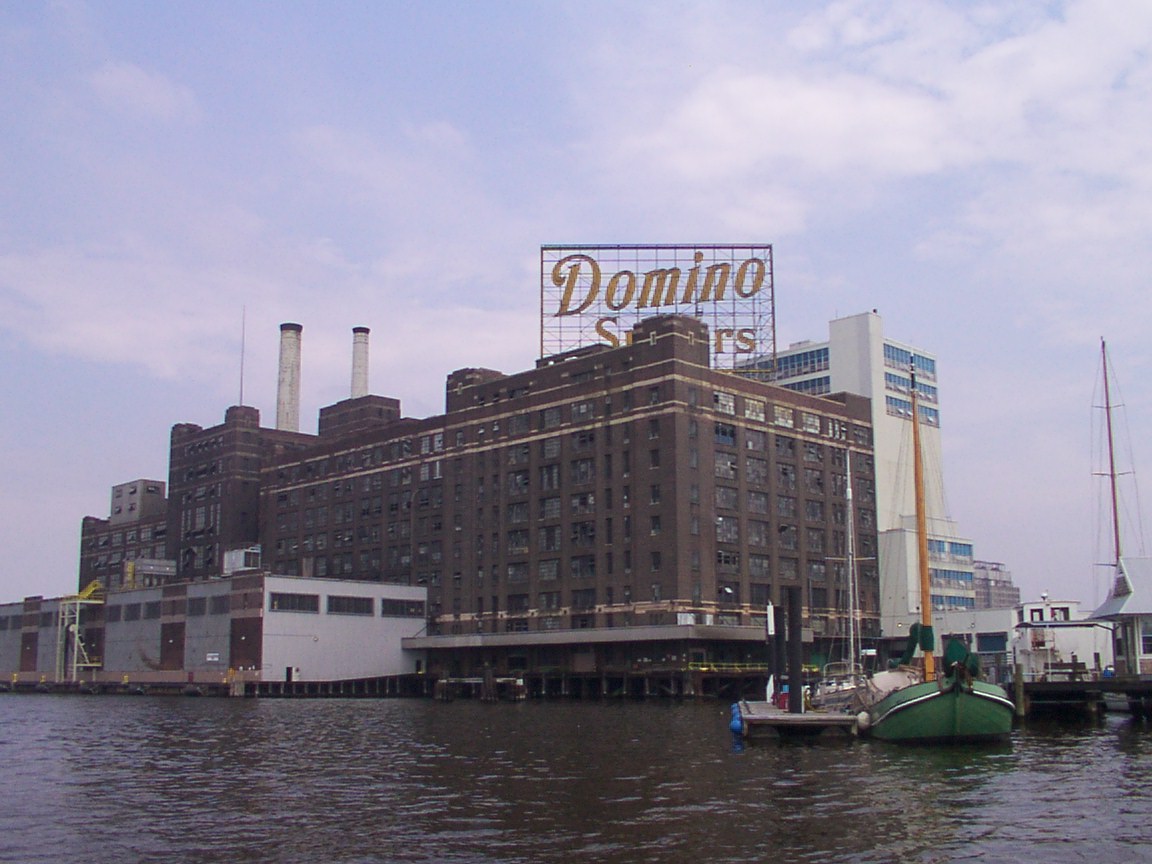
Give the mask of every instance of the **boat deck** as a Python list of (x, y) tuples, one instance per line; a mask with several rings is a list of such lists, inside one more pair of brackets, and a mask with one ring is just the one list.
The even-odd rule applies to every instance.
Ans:
[(779, 737), (794, 736), (812, 737), (827, 734), (835, 734), (853, 736), (857, 735), (857, 720), (855, 714), (812, 711), (796, 714), (783, 710), (770, 703), (741, 701), (739, 705), (739, 716), (743, 724), (744, 737), (748, 738), (774, 734)]

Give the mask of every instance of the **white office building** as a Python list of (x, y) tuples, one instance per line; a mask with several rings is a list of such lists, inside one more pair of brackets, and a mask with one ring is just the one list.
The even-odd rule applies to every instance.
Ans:
[(828, 342), (800, 342), (778, 352), (775, 383), (813, 396), (846, 391), (871, 398), (875, 457), (877, 525), (879, 534), (881, 631), (885, 637), (902, 637), (910, 623), (919, 619), (919, 580), (916, 560), (915, 509), (911, 446), (911, 368), (915, 370), (920, 409), (928, 530), (932, 604), (937, 611), (972, 609), (975, 605), (972, 542), (960, 535), (946, 511), (941, 453), (941, 426), (936, 359), (924, 350), (884, 337), (881, 317), (874, 311), (830, 321)]

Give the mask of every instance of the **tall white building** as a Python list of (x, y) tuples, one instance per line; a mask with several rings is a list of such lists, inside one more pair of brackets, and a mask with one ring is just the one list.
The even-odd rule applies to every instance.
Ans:
[(775, 382), (790, 389), (815, 395), (846, 391), (871, 398), (874, 433), (877, 523), (879, 535), (881, 629), (886, 638), (906, 634), (909, 623), (918, 620), (920, 607), (911, 444), (911, 368), (915, 370), (920, 409), (928, 530), (932, 604), (937, 611), (975, 608), (972, 541), (962, 538), (946, 511), (941, 453), (941, 421), (935, 357), (921, 349), (884, 337), (881, 317), (874, 311), (830, 321), (828, 342), (800, 342), (778, 352)]

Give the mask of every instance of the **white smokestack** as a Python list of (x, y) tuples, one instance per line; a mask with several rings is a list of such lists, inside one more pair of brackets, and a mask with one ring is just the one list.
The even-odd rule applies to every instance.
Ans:
[(353, 332), (353, 347), (350, 397), (354, 399), (367, 396), (369, 392), (368, 385), (368, 365), (369, 327), (354, 327)]
[(285, 323), (280, 326), (281, 335), (279, 361), (276, 428), (280, 430), (299, 432), (301, 345), (302, 325), (294, 323)]

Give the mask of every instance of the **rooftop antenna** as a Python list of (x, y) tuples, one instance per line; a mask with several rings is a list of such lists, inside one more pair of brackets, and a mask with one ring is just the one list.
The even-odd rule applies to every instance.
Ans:
[(242, 308), (241, 346), (240, 355), (239, 405), (244, 406), (244, 371), (245, 349), (246, 321), (246, 304)]

